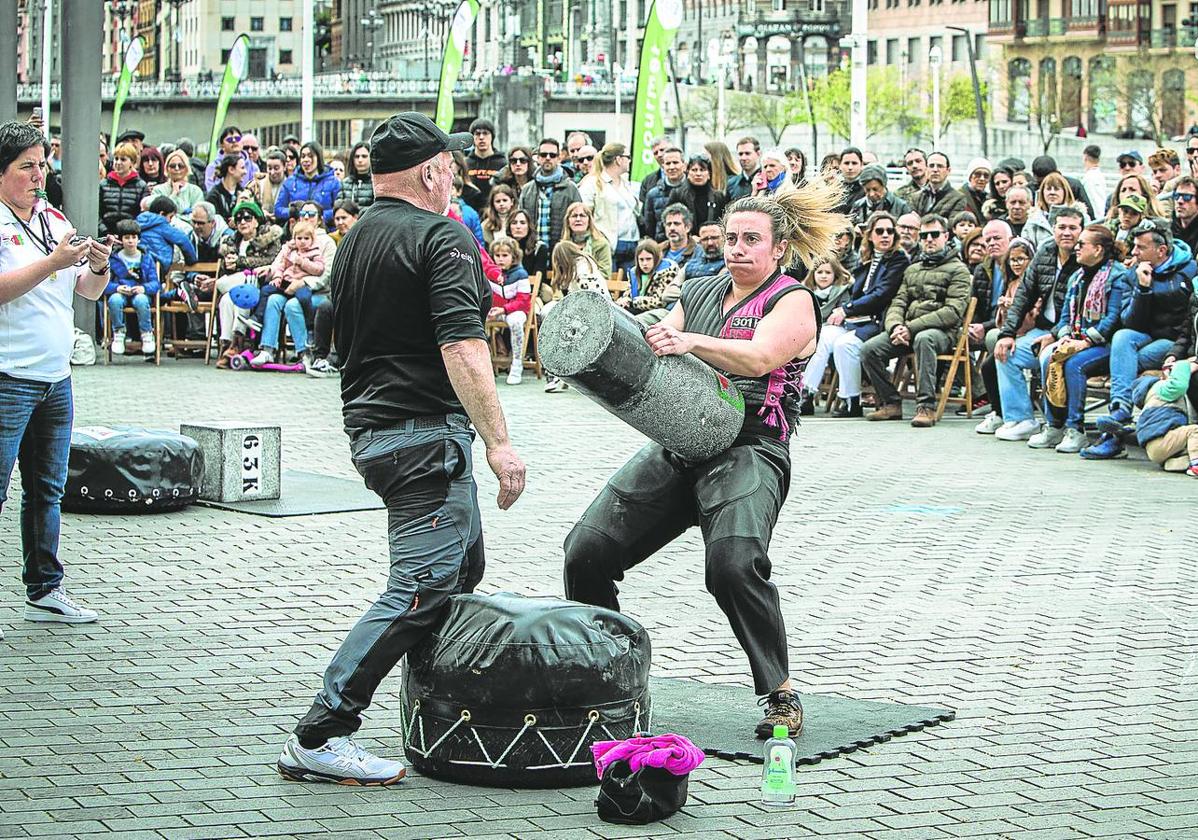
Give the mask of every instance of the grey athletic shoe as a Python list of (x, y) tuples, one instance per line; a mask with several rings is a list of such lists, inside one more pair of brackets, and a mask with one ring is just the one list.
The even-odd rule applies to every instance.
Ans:
[(379, 786), (395, 784), (405, 777), (406, 769), (402, 763), (379, 758), (365, 750), (349, 736), (332, 738), (316, 749), (305, 749), (294, 733), (289, 736), (278, 760), (277, 767), (279, 774), (285, 779), (293, 781), (328, 782), (348, 785)]

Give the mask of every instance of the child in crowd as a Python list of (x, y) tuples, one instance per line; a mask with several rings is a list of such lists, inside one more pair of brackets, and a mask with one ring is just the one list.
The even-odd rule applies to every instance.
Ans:
[(493, 307), (489, 314), (489, 319), (505, 321), (510, 331), (511, 363), (506, 384), (513, 385), (520, 384), (522, 378), (524, 343), (524, 329), (531, 310), (531, 286), (528, 273), (521, 264), (523, 254), (516, 240), (501, 236), (492, 241), (490, 252), (493, 259), (502, 272), (500, 279), (490, 281), (493, 294)]
[[(568, 240), (563, 240), (554, 246), (551, 259), (553, 274), (553, 285), (542, 283), (540, 296), (545, 305), (541, 308), (542, 317), (567, 294), (588, 291), (608, 296), (607, 279), (593, 258), (584, 252), (581, 245)], [(562, 392), (568, 388), (567, 382), (548, 374), (545, 390), (550, 393)]]
[(805, 284), (812, 289), (820, 308), (820, 323), (826, 323), (830, 314), (847, 299), (851, 290), (851, 277), (836, 257), (826, 257), (815, 262)]
[[(316, 228), (313, 222), (305, 220), (295, 223), (290, 240), (284, 244), (268, 270), (270, 278), (262, 287), (259, 301), (253, 316), (257, 324), (263, 324), (269, 298), (278, 293), (299, 300), (307, 318), (312, 316), (310, 280), (317, 280), (323, 274), (325, 267), (322, 247), (316, 242)], [(255, 358), (256, 363), (262, 364), (273, 362), (273, 353), (264, 348)]]
[(1187, 408), (1187, 390), (1194, 371), (1194, 363), (1190, 361), (1177, 361), (1163, 369), (1159, 378), (1150, 374), (1137, 379), (1133, 394), (1133, 401), (1143, 408), (1136, 421), (1136, 437), (1150, 459), (1168, 471), (1185, 473), (1198, 478), (1198, 425), (1190, 424)]
[(115, 223), (115, 232), (120, 240), (121, 248), (110, 255), (110, 279), (105, 292), (113, 331), (111, 351), (114, 355), (123, 355), (126, 349), (125, 306), (134, 307), (138, 323), (142, 353), (147, 356), (154, 356), (156, 344), (151, 317), (151, 299), (161, 289), (155, 259), (144, 249), (140, 247), (140, 225), (132, 219), (123, 219)]
[(674, 260), (662, 257), (662, 247), (651, 239), (643, 239), (637, 245), (634, 254), (635, 273), (631, 279), (629, 292), (621, 296), (615, 303), (636, 315), (656, 311), (660, 312), (654, 320), (644, 321), (648, 325), (655, 323), (666, 315), (667, 291), (672, 289), (674, 301), (679, 296), (682, 280), (682, 271)]

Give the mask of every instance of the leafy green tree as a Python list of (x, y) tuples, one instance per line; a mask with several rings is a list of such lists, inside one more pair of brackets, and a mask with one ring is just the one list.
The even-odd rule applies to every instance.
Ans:
[[(896, 128), (908, 136), (916, 136), (923, 132), (926, 121), (918, 113), (919, 96), (912, 81), (903, 87), (896, 67), (875, 67), (867, 69), (866, 82), (866, 137)], [(851, 72), (844, 69), (837, 69), (825, 77), (816, 81), (810, 93), (816, 121), (823, 124), (839, 137), (849, 137), (851, 132)], [(809, 122), (806, 112), (796, 108), (799, 122)], [(800, 105), (802, 95), (800, 91), (792, 96)]]

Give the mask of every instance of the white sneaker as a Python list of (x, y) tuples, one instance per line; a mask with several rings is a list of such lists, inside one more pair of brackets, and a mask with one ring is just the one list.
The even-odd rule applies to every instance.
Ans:
[(262, 348), (251, 360), (251, 365), (257, 366), (274, 363), (276, 359), (274, 351), (267, 348)]
[(1005, 425), (1003, 419), (997, 413), (992, 411), (979, 423), (975, 427), (975, 432), (984, 435), (992, 435)]
[(507, 385), (519, 385), (522, 381), (522, 367), (512, 367), (506, 380)]
[(111, 346), (111, 353), (114, 355), (124, 355), (125, 351), (125, 342), (126, 338), (124, 329), (114, 330)]
[(557, 377), (548, 374), (546, 385), (544, 389), (546, 393), (556, 393), (564, 389), (562, 387), (565, 383)]
[(1056, 428), (1044, 423), (1040, 432), (1033, 435), (1028, 439), (1027, 444), (1030, 448), (1041, 449), (1045, 449), (1054, 448), (1063, 441), (1066, 431), (1062, 428)]
[(155, 337), (153, 332), (143, 332), (141, 336), (141, 349), (144, 356), (151, 356), (155, 355), (155, 350), (156, 344)]
[(316, 749), (307, 749), (301, 746), (295, 733), (289, 736), (277, 762), (277, 770), (284, 780), (326, 782), (365, 786), (381, 786), (397, 783), (406, 775), (406, 769), (402, 763), (379, 758), (358, 745), (350, 736), (332, 738)]
[(334, 373), (326, 358), (320, 358), (305, 366), (305, 373), (309, 376), (315, 378), (326, 378)]
[(1033, 418), (1017, 422), (1005, 422), (995, 433), (996, 439), (1007, 441), (1026, 441), (1039, 430), (1040, 426)]
[(35, 601), (26, 600), (24, 618), (29, 621), (66, 623), (70, 624), (95, 622), (98, 616), (95, 611), (88, 609), (77, 603), (68, 595), (63, 587), (59, 586)]
[(1074, 454), (1079, 453), (1081, 449), (1088, 445), (1088, 439), (1086, 435), (1083, 431), (1073, 428), (1066, 428), (1064, 431), (1064, 436), (1062, 441), (1056, 445), (1055, 451), (1064, 454)]

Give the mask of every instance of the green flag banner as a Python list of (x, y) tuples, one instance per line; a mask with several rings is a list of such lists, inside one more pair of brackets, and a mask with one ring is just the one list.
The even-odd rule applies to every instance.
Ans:
[(630, 178), (635, 181), (643, 180), (657, 166), (651, 152), (652, 140), (665, 133), (663, 106), (667, 81), (667, 56), (683, 18), (683, 0), (655, 0), (651, 8), (645, 30), (640, 60), (636, 99), (633, 113), (632, 162)]
[(457, 8), (451, 23), (443, 54), (434, 123), (445, 132), (451, 132), (455, 112), (454, 108), (453, 93), (463, 62), (465, 46), (479, 9), (479, 0), (463, 0)]
[(209, 146), (209, 162), (215, 161), (219, 148), (219, 135), (222, 128), (229, 104), (241, 80), (245, 78), (248, 70), (248, 37), (243, 33), (238, 36), (230, 50), (219, 92), (213, 126)]
[(137, 36), (129, 44), (126, 50), (120, 73), (118, 84), (113, 107), (113, 117), (111, 131), (111, 139), (114, 143), (118, 135), (121, 112), (131, 84), (133, 74), (144, 55), (144, 42), (142, 36)]

